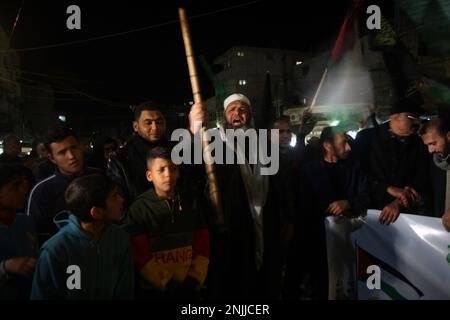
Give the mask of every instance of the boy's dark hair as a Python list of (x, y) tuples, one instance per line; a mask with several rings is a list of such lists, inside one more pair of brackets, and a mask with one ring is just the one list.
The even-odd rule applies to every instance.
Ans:
[(106, 208), (106, 199), (117, 186), (117, 184), (107, 177), (99, 174), (93, 174), (80, 177), (71, 182), (65, 193), (65, 199), (68, 210), (72, 212), (81, 222), (91, 222), (94, 220), (91, 215), (90, 212), (93, 207), (97, 207)]
[(152, 148), (148, 151), (146, 158), (147, 162), (147, 163), (151, 163), (154, 159), (160, 158), (168, 160), (172, 161), (171, 160), (171, 151), (169, 148), (161, 146), (156, 147)]
[(15, 164), (6, 164), (2, 163), (1, 165), (0, 163), (0, 189), (2, 188), (10, 182), (13, 178), (17, 176), (21, 176), (25, 177), (32, 183), (29, 172), (27, 172), (27, 170), (24, 166)]
[(50, 154), (52, 154), (52, 150), (51, 149), (50, 144), (55, 142), (59, 142), (67, 138), (73, 136), (78, 142), (78, 137), (75, 132), (70, 129), (66, 127), (59, 127), (47, 133), (44, 137), (43, 142), (45, 147)]
[(164, 109), (162, 105), (156, 102), (148, 101), (146, 102), (140, 103), (139, 105), (135, 107), (134, 112), (134, 120), (137, 121), (138, 121), (143, 111), (158, 111), (162, 114), (163, 114), (162, 110)]

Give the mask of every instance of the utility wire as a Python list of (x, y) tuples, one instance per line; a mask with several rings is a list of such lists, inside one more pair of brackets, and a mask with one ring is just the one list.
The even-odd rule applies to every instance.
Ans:
[[(86, 39), (72, 41), (53, 44), (26, 48), (0, 50), (0, 53), (17, 52), (25, 52), (38, 50), (55, 48), (73, 45), (94, 41), (116, 37), (143, 31), (157, 28), (177, 23), (179, 23), (179, 19), (176, 19), (161, 23), (144, 27), (116, 33), (108, 34), (101, 36), (93, 37)], [(190, 17), (191, 20), (223, 12), (228, 11), (262, 2), (264, 0), (256, 0), (250, 2), (225, 8), (212, 11)]]

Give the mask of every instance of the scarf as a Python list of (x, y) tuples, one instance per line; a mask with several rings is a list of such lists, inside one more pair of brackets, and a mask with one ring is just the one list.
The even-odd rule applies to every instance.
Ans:
[(238, 159), (242, 159), (246, 162), (239, 165), (241, 176), (244, 183), (250, 210), (252, 215), (255, 234), (255, 263), (258, 271), (261, 267), (263, 262), (264, 245), (263, 230), (263, 208), (266, 202), (269, 188), (269, 177), (261, 174), (261, 169), (263, 166), (259, 160), (254, 166), (249, 164), (245, 156), (245, 150), (234, 149), (234, 141), (227, 141), (225, 134), (222, 127), (220, 131), (223, 141), (227, 144), (225, 145), (236, 153)]
[(443, 158), (436, 154), (433, 155), (433, 160), (436, 166), (442, 170), (446, 171), (446, 186), (445, 207), (445, 211), (447, 211), (450, 207), (450, 164), (449, 162), (450, 158), (450, 154), (446, 156), (448, 157)]

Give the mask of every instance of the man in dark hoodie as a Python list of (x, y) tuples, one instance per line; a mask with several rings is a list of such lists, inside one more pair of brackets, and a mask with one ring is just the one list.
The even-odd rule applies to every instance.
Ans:
[(134, 294), (134, 280), (133, 265), (129, 235), (113, 223), (120, 220), (123, 214), (123, 199), (116, 184), (108, 178), (102, 175), (90, 175), (75, 179), (68, 187), (65, 196), (69, 212), (62, 212), (55, 217), (55, 223), (61, 228), (59, 232), (44, 244), (35, 271), (31, 295), (31, 299), (35, 300), (50, 299), (132, 299)]

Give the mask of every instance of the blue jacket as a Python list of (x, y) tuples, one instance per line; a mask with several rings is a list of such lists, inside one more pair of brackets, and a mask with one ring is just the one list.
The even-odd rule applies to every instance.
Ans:
[[(61, 230), (43, 245), (34, 276), (31, 295), (31, 299), (132, 299), (134, 294), (134, 273), (130, 242), (128, 234), (115, 225), (109, 225), (105, 227), (99, 241), (95, 241), (83, 231), (77, 218), (65, 210), (55, 217), (55, 222)], [(80, 275), (79, 280), (80, 288), (76, 287), (78, 274)], [(80, 272), (74, 271), (72, 266), (78, 266)]]
[[(33, 218), (37, 232), (41, 242), (41, 244), (59, 231), (53, 222), (53, 218), (60, 212), (67, 209), (64, 194), (69, 185), (78, 176), (69, 176), (61, 174), (57, 169), (54, 174), (36, 184), (31, 191), (29, 197), (27, 208), (27, 214)], [(101, 171), (97, 169), (88, 167), (84, 171), (82, 175), (97, 174), (101, 174)]]

